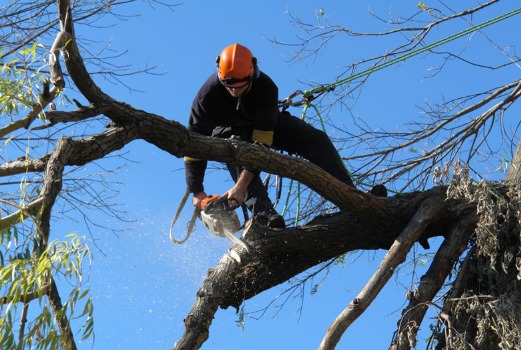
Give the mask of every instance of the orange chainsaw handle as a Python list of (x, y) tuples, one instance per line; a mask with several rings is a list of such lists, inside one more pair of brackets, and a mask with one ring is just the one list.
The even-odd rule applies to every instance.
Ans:
[[(220, 202), (227, 202), (227, 207), (226, 205), (227, 210), (233, 210), (239, 207), (238, 203), (235, 199), (231, 198), (222, 198), (221, 196), (217, 195), (211, 195), (201, 200), (199, 209), (204, 211), (206, 207), (212, 203), (219, 201)], [(236, 204), (230, 204), (230, 202), (234, 202)]]
[(209, 204), (214, 201), (219, 199), (221, 197), (218, 195), (211, 195), (201, 200), (199, 209), (204, 210), (208, 204)]

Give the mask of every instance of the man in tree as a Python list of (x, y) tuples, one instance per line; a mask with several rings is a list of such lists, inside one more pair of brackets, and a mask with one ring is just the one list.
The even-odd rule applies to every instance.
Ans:
[[(249, 49), (239, 44), (232, 44), (224, 49), (217, 59), (217, 74), (212, 74), (203, 85), (195, 97), (191, 108), (188, 129), (203, 135), (222, 138), (239, 137), (242, 141), (251, 142), (257, 141), (267, 146), (299, 155), (312, 162), (350, 186), (354, 185), (336, 149), (327, 135), (298, 118), (285, 111), (281, 112), (278, 107), (278, 88), (269, 76), (259, 70), (256, 59)], [(259, 171), (242, 166), (228, 165), (228, 169), (234, 181), (235, 185), (220, 197), (234, 200), (240, 204), (245, 203), (248, 208), (259, 223), (272, 228), (285, 228), (284, 219), (274, 209), (266, 189), (259, 176)], [(207, 161), (185, 157), (185, 167), (188, 190), (193, 194), (192, 204), (197, 207), (207, 195), (204, 190), (203, 182)]]

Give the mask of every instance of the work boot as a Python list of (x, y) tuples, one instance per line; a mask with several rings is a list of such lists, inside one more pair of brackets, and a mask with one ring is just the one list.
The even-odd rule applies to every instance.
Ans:
[(286, 227), (284, 218), (279, 214), (274, 211), (272, 212), (262, 212), (258, 214), (254, 217), (258, 223), (264, 226), (266, 226), (270, 228), (284, 228)]

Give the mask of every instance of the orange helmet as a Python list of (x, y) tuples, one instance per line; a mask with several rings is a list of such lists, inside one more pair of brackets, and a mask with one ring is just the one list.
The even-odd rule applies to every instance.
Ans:
[(256, 69), (256, 60), (249, 49), (237, 43), (225, 48), (217, 59), (218, 73), (219, 78), (224, 85), (231, 86), (245, 85), (245, 83), (252, 80)]

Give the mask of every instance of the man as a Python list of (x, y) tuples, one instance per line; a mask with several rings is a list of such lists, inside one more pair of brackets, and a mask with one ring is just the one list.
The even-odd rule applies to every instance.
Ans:
[[(256, 59), (249, 49), (239, 44), (234, 44), (225, 48), (217, 59), (217, 74), (212, 74), (197, 93), (191, 108), (188, 129), (197, 133), (208, 136), (226, 138), (233, 136), (240, 137), (242, 141), (250, 142), (257, 141), (267, 146), (302, 156), (325, 170), (350, 186), (355, 186), (328, 135), (286, 112), (280, 112), (278, 106), (278, 88), (269, 76), (259, 70)], [(259, 223), (272, 228), (285, 228), (284, 218), (276, 212), (259, 175), (259, 171), (242, 166), (227, 165), (229, 171), (236, 184), (220, 197), (236, 200), (240, 204), (245, 203), (248, 208)], [(185, 167), (188, 190), (193, 194), (192, 205), (197, 206), (207, 195), (204, 190), (203, 183), (207, 162), (185, 157)]]

